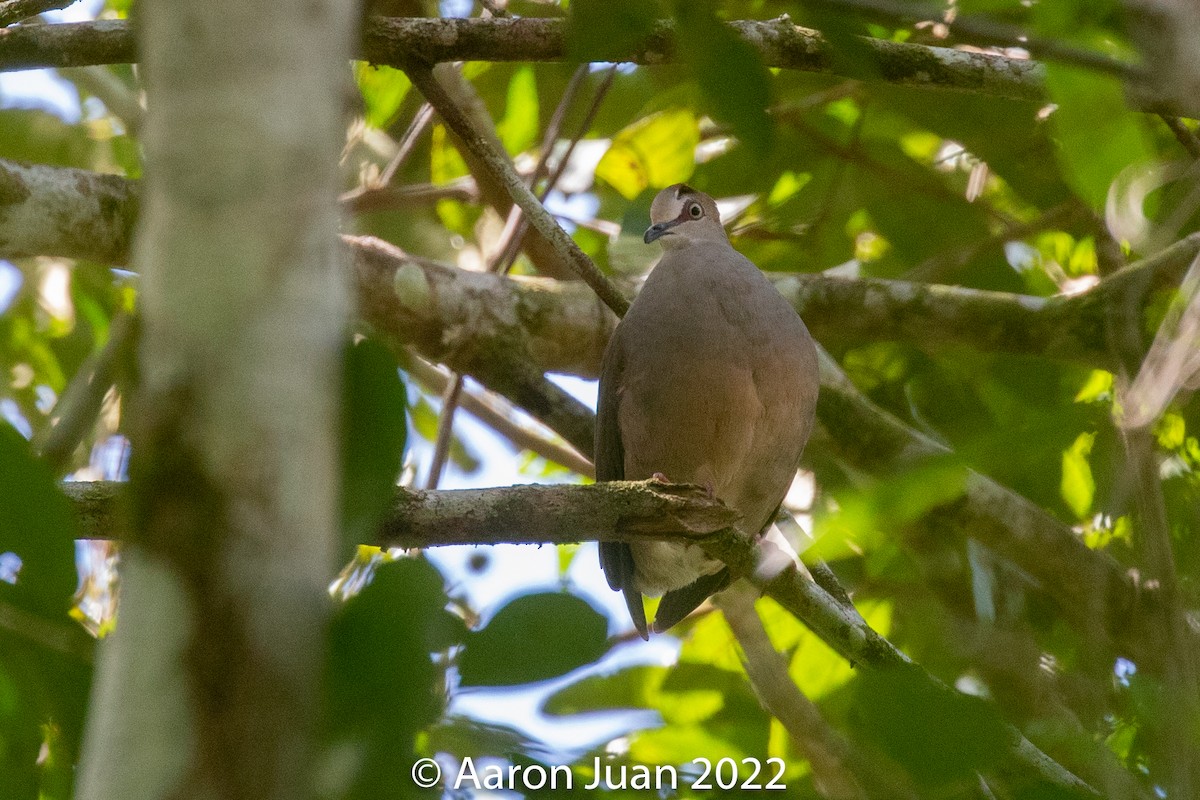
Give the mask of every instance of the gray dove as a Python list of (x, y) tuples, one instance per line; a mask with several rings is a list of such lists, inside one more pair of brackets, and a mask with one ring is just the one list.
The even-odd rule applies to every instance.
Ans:
[[(665, 251), (609, 342), (602, 364), (595, 438), (596, 480), (660, 479), (700, 485), (741, 514), (738, 531), (757, 540), (770, 527), (793, 478), (813, 424), (819, 381), (816, 349), (805, 324), (759, 269), (730, 245), (713, 199), (683, 183), (663, 189), (653, 201), (645, 243), (659, 241)], [(600, 561), (611, 589), (623, 592), (632, 619), (643, 639), (649, 636), (642, 595), (662, 596), (652, 629), (661, 634), (731, 582), (730, 570), (694, 545), (648, 541), (634, 543), (600, 542)]]

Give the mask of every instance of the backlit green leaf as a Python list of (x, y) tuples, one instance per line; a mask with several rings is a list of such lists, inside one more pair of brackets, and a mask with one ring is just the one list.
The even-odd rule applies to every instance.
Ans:
[(1049, 118), (1059, 139), (1058, 155), (1062, 163), (1064, 175), (1075, 192), (1094, 209), (1103, 211), (1113, 183), (1121, 176), (1123, 180), (1132, 180), (1131, 170), (1149, 163), (1152, 159), (1142, 118), (1125, 107), (1123, 87), (1117, 78), (1049, 61), (1046, 66), (1049, 93), (1058, 107)]
[(686, 109), (672, 109), (653, 114), (636, 122), (620, 132), (596, 167), (596, 176), (611, 186), (628, 199), (633, 199), (647, 189), (659, 189), (690, 178), (695, 168), (695, 148), (699, 141), (699, 127), (694, 113)]
[(504, 606), (482, 630), (471, 633), (458, 661), (459, 672), (463, 684), (469, 686), (502, 686), (529, 683), (556, 677), (595, 660), (607, 650), (607, 620), (585, 601), (574, 595), (563, 593), (541, 593), (518, 597)]
[(34, 458), (25, 439), (7, 423), (0, 421), (0, 554), (11, 553), (21, 560), (14, 583), (0, 580), (0, 601), (10, 603), (24, 610), (65, 622), (77, 581), (74, 559), (76, 522), (71, 504), (55, 484), (54, 476), (46, 465)]
[(375, 529), (392, 502), (403, 457), (407, 433), (406, 409), (407, 399), (405, 389), (399, 378), (395, 360), (383, 346), (368, 339), (363, 339), (348, 348), (345, 355), (342, 441), (342, 520), (346, 543), (351, 546), (374, 541)]
[(363, 99), (365, 110), (365, 121), (369, 126), (382, 129), (387, 127), (393, 122), (411, 87), (411, 83), (405, 73), (392, 67), (355, 62), (355, 79)]
[(516, 70), (509, 82), (505, 115), (497, 125), (497, 132), (502, 142), (510, 153), (517, 154), (527, 149), (537, 141), (539, 128), (539, 110), (536, 79), (532, 67), (524, 66)]
[(1088, 457), (1091, 452), (1095, 437), (1095, 433), (1081, 433), (1062, 456), (1062, 467), (1061, 490), (1062, 498), (1078, 519), (1087, 515), (1091, 508), (1095, 492), (1095, 483)]

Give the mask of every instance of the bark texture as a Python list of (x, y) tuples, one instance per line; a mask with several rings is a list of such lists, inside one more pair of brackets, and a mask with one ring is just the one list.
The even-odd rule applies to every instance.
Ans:
[(102, 644), (78, 792), (80, 798), (288, 798), (312, 796), (312, 747), (336, 528), (338, 389), (348, 293), (337, 237), (337, 160), (343, 127), (340, 114), (356, 18), (353, 5), (325, 0), (287, 0), (267, 6), (220, 0), (199, 4), (170, 0), (143, 7), (138, 28), (150, 110), (144, 136), (148, 172), (133, 265), (142, 276), (140, 370), (127, 544), (123, 551), (121, 617), (116, 633)]

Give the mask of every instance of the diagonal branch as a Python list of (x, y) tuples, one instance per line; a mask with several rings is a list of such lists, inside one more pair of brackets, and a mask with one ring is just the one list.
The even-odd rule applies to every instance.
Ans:
[(96, 420), (100, 412), (104, 398), (116, 380), (120, 365), (132, 352), (137, 333), (136, 319), (129, 312), (122, 312), (110, 323), (108, 340), (101, 350), (91, 355), (80, 367), (55, 405), (50, 416), (50, 423), (34, 441), (34, 446), (39, 455), (57, 473), (61, 473), (67, 468), (72, 455)]
[[(505, 399), (485, 388), (466, 385), (460, 399), (460, 406), (507, 439), (518, 449), (528, 450), (548, 460), (561, 465), (584, 477), (594, 477), (594, 469), (590, 461), (564, 442), (553, 432), (535, 422), (522, 419), (526, 415)], [(399, 350), (402, 369), (432, 392), (443, 393), (451, 380), (449, 371), (432, 364), (409, 350)]]
[[(970, 536), (1031, 574), (1079, 630), (1110, 641), (1148, 667), (1156, 662), (1154, 647), (1145, 641), (1141, 615), (1153, 612), (1156, 602), (1152, 587), (1140, 586), (1106, 553), (1088, 548), (1071, 530), (1029, 500), (977, 472), (963, 468), (963, 494), (931, 512), (926, 522), (934, 530)], [(854, 466), (871, 474), (886, 473), (934, 456), (949, 454), (951, 450), (898, 420), (863, 396), (832, 358), (821, 351), (822, 386), (817, 409), (818, 418), (830, 434), (838, 453)]]
[[(439, 485), (452, 438), (454, 417), (463, 393), (464, 382), (462, 374), (454, 373), (444, 390), (442, 407), (439, 413), (436, 439), (425, 488), (435, 489)], [(528, 179), (528, 185), (532, 187), (545, 167), (553, 146), (559, 135), (562, 123), (579, 87), (587, 73), (587, 68), (581, 65), (574, 72), (546, 128), (538, 161)], [(516, 259), (518, 245), (523, 237), (525, 221), (519, 207), (513, 205), (509, 210), (507, 220), (487, 269), (494, 274), (506, 275)], [(538, 200), (543, 203), (554, 183), (550, 183)], [(490, 149), (499, 156), (505, 155), (494, 143)]]
[[(546, 378), (534, 355), (537, 346), (524, 324), (525, 318), (557, 319), (568, 326), (575, 325), (580, 338), (569, 340), (574, 344), (591, 344), (602, 352), (607, 336), (595, 337), (611, 319), (589, 291), (576, 292), (573, 312), (580, 316), (573, 322), (557, 317), (564, 309), (553, 303), (491, 305), (483, 288), (505, 278), (443, 267), (410, 259), (401, 250), (376, 239), (345, 237), (352, 249), (360, 315), (383, 335), (402, 344), (415, 346), (424, 356), (474, 378), (504, 396), (561, 435), (583, 455), (592, 453), (593, 412)], [(571, 284), (542, 279), (544, 283), (565, 289)], [(439, 315), (452, 307), (458, 308), (448, 318)]]
[(788, 673), (786, 658), (775, 649), (755, 608), (756, 592), (743, 581), (713, 597), (713, 602), (720, 608), (742, 651), (745, 670), (755, 693), (766, 710), (780, 721), (797, 748), (811, 765), (815, 783), (823, 797), (850, 800), (873, 797), (887, 797), (903, 800), (917, 796), (898, 768), (867, 759), (863, 753), (829, 724), (816, 706), (799, 688)]
[(423, 63), (407, 63), (404, 68), (412, 81), (436, 110), (450, 129), (457, 135), (469, 152), (485, 166), (492, 178), (504, 186), (531, 224), (596, 293), (618, 316), (622, 316), (630, 303), (608, 280), (557, 223), (516, 173), (508, 159), (496, 151), (476, 130), (471, 122), (437, 80), (429, 66)]

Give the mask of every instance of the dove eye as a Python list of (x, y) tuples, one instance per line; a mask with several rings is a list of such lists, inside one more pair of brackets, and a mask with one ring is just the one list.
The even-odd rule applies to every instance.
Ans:
[(694, 203), (689, 207), (688, 212), (689, 216), (693, 219), (699, 219), (703, 214), (703, 209), (698, 203)]

